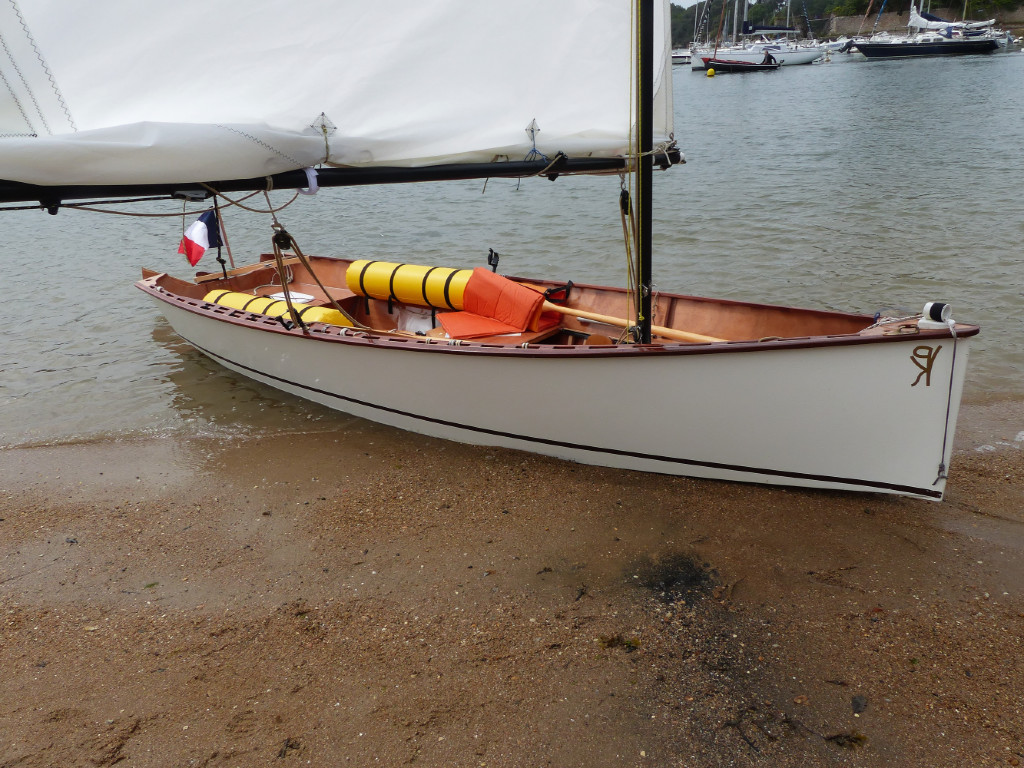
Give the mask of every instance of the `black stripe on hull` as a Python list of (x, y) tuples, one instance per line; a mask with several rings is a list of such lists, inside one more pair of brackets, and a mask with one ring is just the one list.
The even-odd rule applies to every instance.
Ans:
[(915, 495), (940, 500), (943, 493), (932, 488), (923, 488), (891, 483), (746, 466), (649, 454), (641, 452), (591, 446), (565, 441), (534, 437), (484, 428), (447, 420), (430, 417), (342, 395), (263, 372), (219, 355), (182, 336), (192, 346), (206, 355), (228, 367), (247, 372), (255, 378), (261, 378), (278, 382), (285, 385), (362, 407), (397, 415), (422, 422), (436, 424), (475, 433), (484, 434), (531, 443), (601, 454), (636, 458), (642, 460), (752, 474), (756, 475), (826, 483), (838, 483), (856, 487), (849, 490), (874, 490)]

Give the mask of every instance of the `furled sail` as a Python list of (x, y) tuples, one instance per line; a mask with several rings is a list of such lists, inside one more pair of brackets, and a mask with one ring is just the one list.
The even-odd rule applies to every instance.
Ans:
[(944, 20), (929, 13), (919, 13), (917, 7), (912, 4), (909, 15), (908, 27), (919, 29), (936, 30), (961, 29), (982, 29), (994, 26), (995, 19), (982, 22), (953, 22)]
[[(231, 0), (140, 3), (136, 0), (7, 0), (0, 7), (0, 179), (38, 185), (115, 185), (171, 183), (251, 178), (318, 165), (410, 167), (546, 156), (611, 157), (627, 154), (635, 120), (630, 82), (635, 73), (630, 0), (421, 0), (411, 3), (328, 0)], [(672, 131), (668, 1), (656, 0), (654, 142), (667, 140)]]

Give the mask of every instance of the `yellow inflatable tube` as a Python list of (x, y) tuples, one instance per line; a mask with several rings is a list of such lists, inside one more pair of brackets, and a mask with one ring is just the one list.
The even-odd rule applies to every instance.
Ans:
[[(204, 297), (205, 302), (273, 317), (279, 317), (289, 312), (286, 301), (254, 296), (245, 293), (222, 290), (213, 290)], [(304, 323), (319, 322), (334, 325), (352, 327), (352, 323), (341, 313), (332, 308), (314, 306), (293, 301), (293, 306)]]
[(462, 310), (465, 287), (473, 270), (436, 267), (365, 260), (357, 260), (350, 265), (346, 273), (346, 283), (349, 290), (359, 295), (385, 300), (393, 299), (401, 303), (445, 310)]

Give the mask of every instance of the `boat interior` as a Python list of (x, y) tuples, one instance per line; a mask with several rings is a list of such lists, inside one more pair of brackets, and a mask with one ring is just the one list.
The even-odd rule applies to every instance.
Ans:
[[(143, 277), (166, 292), (212, 304), (228, 305), (240, 314), (261, 313), (276, 317), (289, 328), (289, 299), (296, 311), (312, 307), (330, 311), (330, 315), (299, 316), (304, 321), (331, 323), (379, 333), (448, 341), (453, 338), (488, 345), (614, 345), (630, 343), (631, 294), (628, 290), (575, 283), (498, 277), (492, 279), (527, 287), (529, 294), (543, 296), (541, 310), (519, 327), (489, 334), (487, 326), (470, 333), (451, 332), (442, 323), (463, 307), (426, 288), (429, 279), (451, 283), (447, 274), (460, 271), (444, 268), (432, 279), (434, 268), (330, 258), (289, 256), (282, 259), (289, 296), (285, 296), (275, 255), (263, 254), (258, 263), (240, 268), (198, 273), (192, 282), (144, 269)], [(872, 316), (658, 293), (653, 300), (652, 339), (654, 343), (713, 344), (727, 342), (764, 342), (798, 338), (874, 333)], [(383, 289), (366, 289), (354, 273), (367, 271), (367, 265), (381, 265)], [(394, 277), (402, 267), (419, 270), (406, 280), (406, 288), (423, 286), (424, 300), (410, 300)], [(259, 297), (267, 297), (267, 301), (253, 303)]]

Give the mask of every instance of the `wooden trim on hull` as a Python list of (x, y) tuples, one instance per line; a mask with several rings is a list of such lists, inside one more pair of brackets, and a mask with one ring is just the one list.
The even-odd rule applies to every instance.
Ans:
[(489, 435), (528, 443), (608, 455), (632, 457), (645, 461), (655, 461), (684, 466), (699, 467), (771, 478), (808, 481), (825, 485), (845, 485), (851, 490), (884, 491), (941, 500), (943, 494), (940, 490), (875, 481), (738, 465), (599, 447), (505, 432), (422, 415), (343, 395), (264, 372), (229, 359), (210, 350), (183, 336), (184, 340), (199, 351), (228, 368), (273, 385), (271, 381), (355, 405), (423, 422), (442, 425), (468, 432)]
[[(314, 324), (310, 333), (305, 333), (300, 329), (287, 329), (276, 319), (180, 296), (152, 286), (144, 280), (135, 285), (153, 298), (189, 312), (214, 318), (219, 321), (263, 331), (321, 342), (363, 345), (375, 348), (399, 348), (409, 351), (438, 354), (475, 354), (517, 357), (540, 357), (587, 358), (612, 356), (693, 355), (742, 353), (858, 345), (896, 343), (907, 340), (908, 336), (894, 337), (877, 334), (843, 334), (820, 336), (696, 343), (661, 341), (653, 343), (587, 347), (578, 345), (530, 344), (523, 346), (514, 342), (502, 343), (437, 339)], [(950, 335), (946, 330), (921, 330), (912, 335), (914, 339), (929, 340), (949, 339)], [(979, 326), (956, 326), (959, 338), (968, 338), (980, 332)]]

